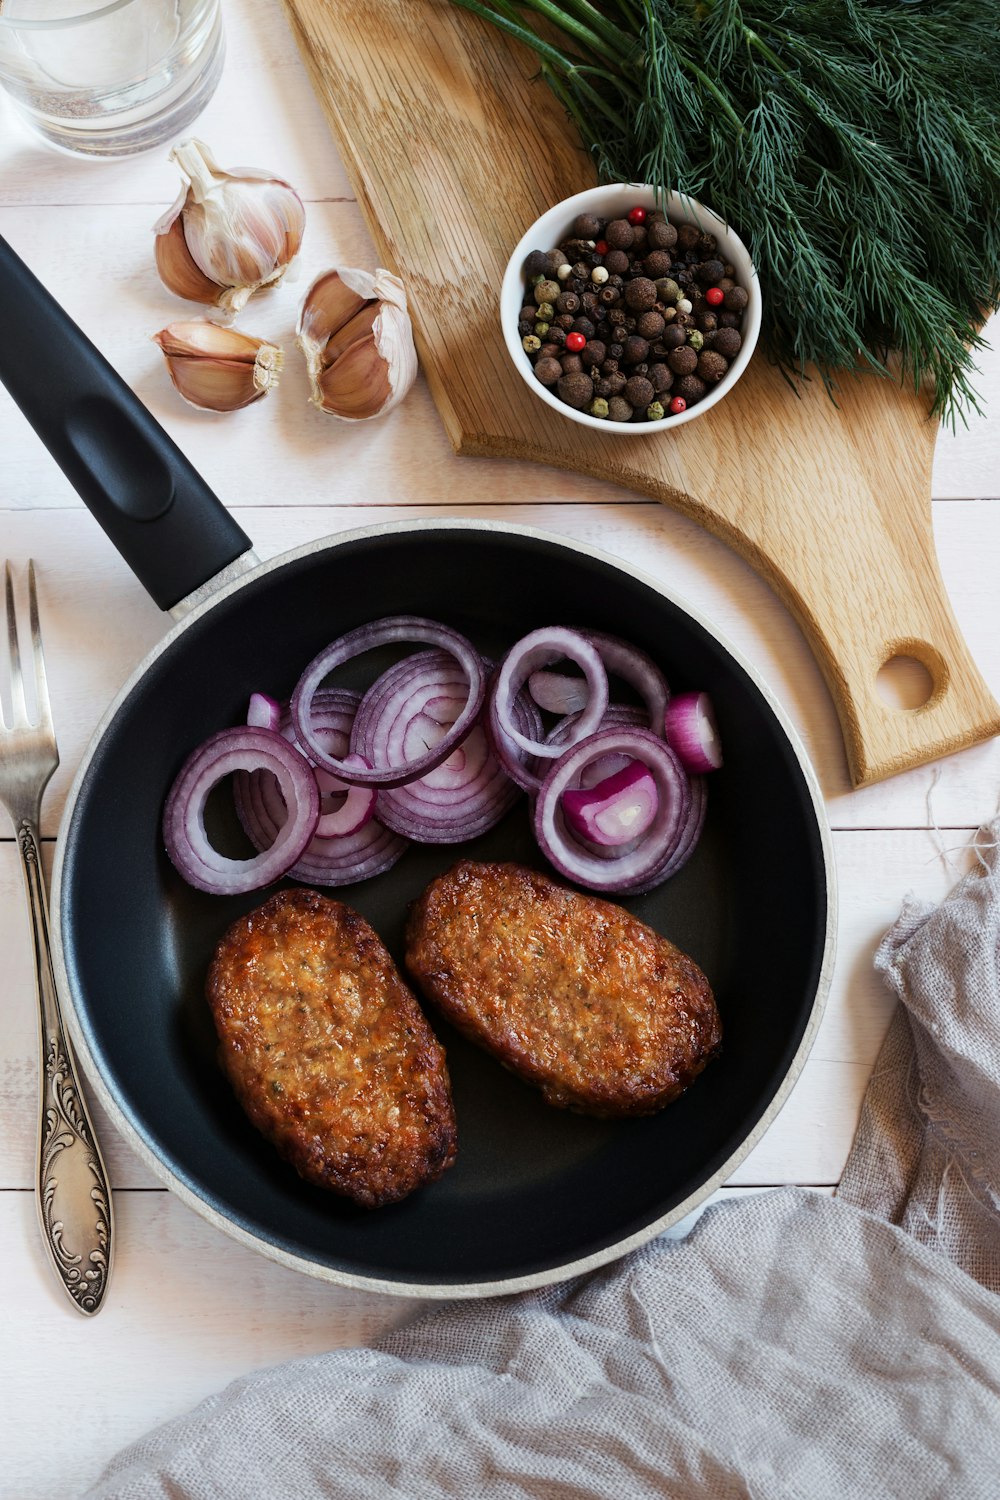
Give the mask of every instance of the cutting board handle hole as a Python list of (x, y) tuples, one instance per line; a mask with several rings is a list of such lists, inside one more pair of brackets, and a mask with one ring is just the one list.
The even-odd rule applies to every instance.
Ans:
[(880, 699), (890, 709), (902, 711), (915, 711), (926, 707), (932, 700), (941, 696), (947, 686), (948, 674), (946, 665), (940, 653), (926, 643), (912, 640), (898, 643), (884, 662), (877, 675), (876, 686)]

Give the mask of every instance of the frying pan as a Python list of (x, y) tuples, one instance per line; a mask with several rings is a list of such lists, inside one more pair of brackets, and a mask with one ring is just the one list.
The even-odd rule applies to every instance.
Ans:
[[(12, 252), (0, 240), (0, 377), (148, 591), (176, 622), (111, 704), (75, 777), (60, 830), (53, 890), (56, 971), (72, 1040), (98, 1098), (140, 1157), (180, 1197), (223, 1231), (278, 1261), (329, 1281), (404, 1295), (475, 1296), (544, 1285), (611, 1261), (686, 1215), (735, 1170), (786, 1100), (816, 1034), (832, 966), (835, 896), (830, 840), (816, 780), (794, 733), (767, 687), (711, 625), (659, 583), (589, 548), (526, 528), (467, 520), (379, 526), (320, 541), (258, 565), (244, 533), (114, 371)], [(495, 658), (525, 632), (548, 622), (585, 626), (626, 636), (659, 661), (675, 689), (706, 688), (715, 702), (727, 763), (712, 777), (705, 833), (691, 862), (660, 889), (622, 904), (691, 954), (708, 973), (726, 1031), (723, 1053), (676, 1103), (650, 1118), (608, 1122), (563, 1113), (432, 1016), (447, 1050), (459, 1132), (459, 1161), (439, 1182), (390, 1207), (369, 1212), (302, 1182), (249, 1125), (218, 1068), (202, 983), (213, 948), (229, 924), (265, 896), (211, 897), (186, 886), (165, 857), (159, 828), (165, 794), (189, 749), (220, 727), (242, 722), (251, 690), (287, 696), (304, 664), (336, 635), (381, 615), (406, 612), (443, 619)], [(543, 868), (522, 803), (495, 829), (466, 846), (413, 848), (386, 875), (337, 892), (370, 921), (399, 962), (407, 905), (458, 857), (514, 859)], [(221, 845), (236, 836), (224, 809), (214, 810)]]

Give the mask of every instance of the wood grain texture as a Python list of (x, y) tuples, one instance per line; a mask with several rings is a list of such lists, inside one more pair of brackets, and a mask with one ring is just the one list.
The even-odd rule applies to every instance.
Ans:
[[(867, 785), (1000, 733), (1000, 708), (988, 690), (957, 626), (938, 568), (930, 520), (930, 486), (936, 430), (921, 394), (875, 377), (846, 379), (835, 406), (815, 380), (795, 392), (759, 352), (733, 392), (708, 414), (670, 434), (626, 440), (554, 420), (513, 370), (498, 331), (497, 296), (508, 255), (526, 228), (544, 209), (594, 182), (593, 169), (550, 92), (533, 81), (530, 55), (446, 0), (283, 0), (294, 32), (383, 262), (402, 276), (409, 295), (424, 372), (456, 452), (524, 458), (623, 484), (680, 509), (732, 545), (774, 588), (806, 634), (836, 704), (853, 786)], [(934, 691), (921, 708), (904, 712), (886, 706), (875, 687), (879, 668), (899, 655), (917, 658), (929, 671)]]

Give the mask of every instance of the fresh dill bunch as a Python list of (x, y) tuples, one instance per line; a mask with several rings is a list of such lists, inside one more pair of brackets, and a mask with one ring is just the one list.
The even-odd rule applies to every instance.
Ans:
[(982, 322), (1000, 303), (1000, 0), (983, 0), (974, 10), (955, 0), (576, 0), (455, 0), (534, 48), (542, 75), (572, 117), (604, 180), (644, 182), (702, 200), (737, 230), (758, 267), (764, 308), (763, 341), (770, 354), (793, 379), (815, 367), (832, 393), (840, 371), (872, 371), (932, 385), (934, 410), (951, 420), (978, 405), (972, 382)]

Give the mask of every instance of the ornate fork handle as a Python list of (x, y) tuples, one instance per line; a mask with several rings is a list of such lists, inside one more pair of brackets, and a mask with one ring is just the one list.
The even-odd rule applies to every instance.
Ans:
[(36, 826), (24, 817), (15, 826), (28, 900), (39, 1008), (41, 1056), (39, 1145), (37, 1167), (37, 1199), (43, 1239), (56, 1272), (79, 1311), (89, 1316), (100, 1310), (109, 1282), (112, 1256), (113, 1209), (110, 1186), (79, 1082), (71, 1049), (64, 1031), (51, 963), (47, 901)]

